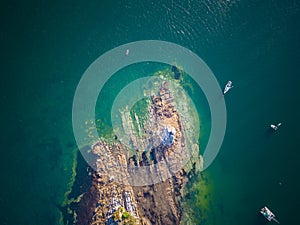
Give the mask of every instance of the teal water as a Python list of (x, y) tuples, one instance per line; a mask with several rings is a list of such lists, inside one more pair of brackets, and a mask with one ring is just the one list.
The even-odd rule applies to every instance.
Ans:
[[(299, 145), (298, 141), (300, 137), (298, 116), (300, 112), (298, 87), (300, 83), (298, 67), (300, 61), (299, 0), (282, 1), (270, 0), (262, 1), (238, 0), (218, 1), (190, 1), (168, 0), (146, 1), (141, 0), (113, 1), (100, 1), (77, 2), (55, 1), (9, 2), (1, 6), (1, 87), (1, 149), (2, 153), (0, 166), (1, 176), (0, 214), (1, 224), (58, 224), (60, 215), (57, 205), (62, 203), (71, 183), (73, 163), (77, 152), (72, 131), (71, 114), (73, 95), (80, 78), (88, 66), (103, 53), (117, 46), (128, 42), (147, 39), (156, 39), (174, 42), (190, 49), (199, 55), (213, 71), (221, 86), (225, 85), (228, 79), (233, 81), (235, 87), (226, 96), (228, 118), (226, 135), (218, 157), (206, 172), (214, 185), (212, 210), (209, 214), (210, 218), (205, 224), (227, 225), (242, 224), (265, 224), (257, 211), (265, 204), (275, 212), (281, 224), (298, 224), (299, 194)], [(279, 121), (283, 123), (282, 128), (275, 133), (268, 132), (268, 124)], [(207, 111), (202, 110), (203, 124), (209, 124)]]

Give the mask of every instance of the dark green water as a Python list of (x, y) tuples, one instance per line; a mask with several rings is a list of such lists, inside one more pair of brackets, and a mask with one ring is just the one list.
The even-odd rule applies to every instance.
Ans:
[[(300, 22), (299, 1), (294, 0), (282, 1), (269, 0), (263, 1), (199, 1), (159, 0), (155, 1), (129, 0), (127, 1), (83, 1), (79, 3), (68, 1), (55, 1), (9, 2), (1, 6), (1, 83), (1, 162), (0, 166), (1, 174), (0, 216), (1, 224), (58, 224), (59, 214), (56, 205), (63, 202), (65, 193), (70, 187), (72, 171), (76, 148), (72, 131), (71, 116), (73, 96), (77, 85), (86, 68), (97, 58), (106, 51), (125, 43), (139, 40), (156, 39), (174, 42), (190, 49), (199, 55), (209, 65), (222, 87), (230, 78), (236, 86), (226, 96), (228, 119), (226, 135), (218, 157), (207, 171), (214, 186), (214, 205), (211, 219), (208, 224), (226, 225), (245, 224), (265, 224), (257, 211), (265, 204), (275, 212), (281, 224), (298, 224), (299, 194), (300, 187), (299, 176), (299, 137), (299, 87), (300, 81), (298, 67), (300, 60)], [(275, 133), (268, 132), (268, 124), (281, 121), (284, 125)]]

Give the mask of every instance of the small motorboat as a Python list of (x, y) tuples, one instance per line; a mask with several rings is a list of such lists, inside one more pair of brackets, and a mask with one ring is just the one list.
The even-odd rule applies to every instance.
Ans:
[(282, 124), (280, 123), (276, 124), (278, 125), (271, 124), (270, 127), (274, 130), (276, 131)]
[(234, 87), (232, 84), (232, 81), (228, 81), (224, 89), (223, 94), (225, 95), (230, 89)]
[(261, 214), (269, 221), (274, 221), (278, 223), (279, 224), (280, 224), (278, 220), (275, 218), (275, 214), (269, 209), (265, 206), (266, 207), (263, 207), (260, 211)]

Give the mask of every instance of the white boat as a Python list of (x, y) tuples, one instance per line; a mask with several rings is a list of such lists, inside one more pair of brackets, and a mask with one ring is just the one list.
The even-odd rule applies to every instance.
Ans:
[(225, 95), (230, 89), (234, 87), (232, 84), (232, 81), (228, 81), (224, 89), (223, 94)]
[(270, 127), (274, 130), (276, 131), (281, 125), (281, 123), (276, 124), (278, 125), (271, 124)]
[(280, 221), (276, 220), (275, 215), (272, 211), (265, 206), (266, 207), (263, 207), (260, 211), (261, 214), (269, 221), (274, 221), (278, 223), (279, 225), (279, 222)]

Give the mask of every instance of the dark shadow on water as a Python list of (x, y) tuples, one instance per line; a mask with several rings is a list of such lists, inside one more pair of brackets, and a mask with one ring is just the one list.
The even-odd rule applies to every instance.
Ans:
[(253, 224), (258, 225), (265, 225), (271, 223), (262, 216), (264, 215), (258, 214), (255, 220), (255, 223)]
[[(86, 193), (88, 192), (91, 186), (92, 182), (92, 178), (93, 177), (89, 176), (89, 171), (93, 171), (92, 170), (89, 166), (86, 161), (83, 157), (80, 151), (78, 151), (77, 154), (77, 158), (76, 175), (74, 183), (72, 187), (72, 191), (71, 192), (68, 196), (68, 200), (73, 199), (77, 199), (81, 194)], [(84, 208), (80, 202), (79, 203), (75, 202), (73, 202), (68, 205), (62, 206), (61, 206), (57, 204), (55, 205), (59, 208), (63, 215), (63, 220), (64, 224), (75, 224), (74, 218), (74, 214), (75, 210), (78, 215), (78, 211), (83, 212), (86, 210), (89, 210), (88, 207), (85, 209)], [(69, 212), (72, 211), (72, 214)], [(91, 215), (86, 215), (89, 216)]]
[(219, 96), (220, 101), (222, 98), (225, 98), (225, 95), (221, 92)]
[(270, 126), (265, 132), (265, 136), (266, 138), (270, 138), (274, 136), (277, 131), (274, 131)]

